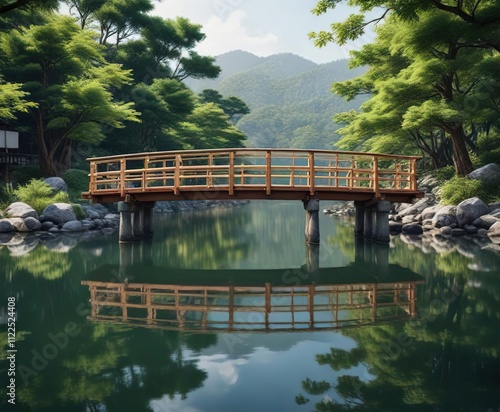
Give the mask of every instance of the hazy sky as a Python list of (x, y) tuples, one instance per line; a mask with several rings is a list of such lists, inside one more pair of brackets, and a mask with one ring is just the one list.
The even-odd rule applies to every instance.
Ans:
[(214, 56), (233, 50), (240, 49), (262, 56), (285, 52), (295, 53), (318, 63), (322, 63), (349, 57), (349, 49), (358, 48), (362, 41), (343, 47), (333, 45), (318, 49), (308, 37), (309, 32), (327, 29), (332, 22), (342, 20), (351, 13), (346, 7), (339, 7), (333, 12), (320, 16), (312, 15), (311, 10), (316, 6), (316, 0), (165, 0), (156, 5), (154, 13), (164, 18), (188, 17), (192, 22), (202, 24), (206, 39), (196, 48), (200, 53)]

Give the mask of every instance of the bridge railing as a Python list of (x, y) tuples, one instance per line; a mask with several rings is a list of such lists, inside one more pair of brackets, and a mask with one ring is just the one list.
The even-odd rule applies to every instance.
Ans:
[(371, 191), (377, 195), (382, 191), (413, 192), (417, 191), (416, 173), (416, 162), (418, 157), (345, 152), (280, 149), (221, 149), (217, 150), (202, 150), (147, 153), (88, 159), (90, 163), (90, 180), (89, 195), (117, 193), (124, 197), (127, 193), (169, 191), (178, 194), (183, 191), (209, 190), (226, 191), (231, 195), (238, 190), (262, 190), (269, 195), (274, 190), (306, 190), (312, 195), (319, 190), (336, 190)]

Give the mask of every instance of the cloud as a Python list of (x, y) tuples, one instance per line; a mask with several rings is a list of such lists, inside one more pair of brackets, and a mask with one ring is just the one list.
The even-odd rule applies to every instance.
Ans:
[(206, 35), (207, 39), (196, 48), (201, 54), (218, 55), (233, 50), (241, 49), (255, 54), (261, 56), (265, 56), (279, 52), (279, 37), (273, 33), (259, 30), (251, 32), (244, 24), (247, 16), (246, 12), (242, 10), (233, 10), (223, 19), (218, 16), (212, 16), (203, 27), (203, 30)]

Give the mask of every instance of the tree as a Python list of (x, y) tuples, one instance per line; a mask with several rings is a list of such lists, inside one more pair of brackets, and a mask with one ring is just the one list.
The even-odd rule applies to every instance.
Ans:
[(451, 141), (453, 162), (458, 175), (465, 175), (473, 169), (467, 146), (474, 147), (471, 139), (478, 130), (473, 126), (491, 121), (498, 116), (497, 100), (500, 95), (500, 88), (491, 69), (500, 65), (500, 56), (487, 49), (462, 47), (460, 28), (462, 23), (453, 15), (440, 13), (433, 10), (418, 13), (418, 20), (401, 20), (392, 14), (377, 31), (378, 37), (374, 44), (363, 47), (361, 51), (352, 53), (355, 57), (353, 64), (358, 66), (369, 64), (371, 68), (367, 74), (355, 80), (334, 85), (334, 91), (349, 98), (362, 93), (372, 93), (373, 97), (363, 105), (359, 114), (350, 114), (336, 119), (347, 121), (348, 125), (339, 131), (348, 139), (342, 143), (371, 140), (377, 143), (393, 144), (393, 148), (401, 147), (400, 140), (409, 138), (413, 145), (432, 155), (435, 164), (439, 163), (436, 139), (445, 133)]
[(171, 133), (172, 137), (180, 142), (184, 149), (203, 148), (232, 148), (243, 147), (243, 143), (246, 138), (244, 134), (228, 121), (227, 117), (223, 110), (214, 103), (199, 104), (188, 117), (187, 116), (185, 121), (180, 123), (179, 128)]
[(201, 103), (215, 103), (225, 112), (231, 122), (232, 121), (235, 125), (242, 116), (250, 113), (250, 109), (245, 102), (236, 96), (231, 96), (225, 99), (218, 91), (211, 89), (204, 89), (199, 95)]
[[(2, 33), (1, 46), (5, 58), (2, 64), (6, 80), (24, 83), (23, 90), (30, 93), (30, 98), (38, 105), (29, 109), (31, 124), (35, 132), (41, 167), (44, 176), (57, 175), (69, 167), (72, 143), (78, 140), (96, 143), (104, 138), (103, 127), (121, 128), (124, 120), (137, 121), (138, 114), (133, 108), (133, 102), (125, 103), (114, 101), (112, 92), (130, 81), (130, 73), (124, 70), (118, 65), (109, 63), (103, 58), (101, 49), (95, 42), (92, 32), (83, 30), (69, 17), (52, 15), (47, 17), (47, 23), (37, 26), (21, 27), (8, 33)], [(23, 119), (27, 124), (30, 119)]]
[(53, 10), (57, 8), (59, 1), (57, 0), (16, 0), (12, 1), (6, 0), (0, 0), (0, 14), (8, 13), (14, 10), (21, 9), (25, 9), (30, 7), (35, 8), (40, 8), (46, 10)]
[(22, 90), (22, 85), (18, 83), (0, 83), (0, 120), (11, 120), (15, 118), (15, 112), (27, 112), (31, 108), (36, 107), (36, 104), (25, 99), (28, 95), (28, 93)]

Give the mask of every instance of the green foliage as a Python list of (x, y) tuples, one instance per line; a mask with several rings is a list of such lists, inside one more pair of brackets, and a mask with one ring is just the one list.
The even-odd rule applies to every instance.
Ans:
[(431, 172), (431, 175), (436, 178), (439, 182), (443, 182), (447, 181), (451, 179), (455, 176), (455, 171), (453, 167), (454, 166), (449, 165), (438, 169)]
[(14, 190), (15, 197), (20, 201), (26, 203), (35, 209), (38, 214), (42, 214), (43, 210), (52, 203), (69, 203), (69, 197), (67, 193), (63, 192), (55, 192), (53, 188), (41, 180), (32, 179), (28, 184), (21, 186)]
[(72, 204), (73, 209), (75, 213), (77, 220), (82, 220), (86, 218), (87, 216), (85, 211), (80, 204)]
[(8, 184), (9, 185), (0, 185), (0, 209), (4, 209), (9, 204), (15, 201), (15, 199), (14, 194), (12, 189), (12, 185)]
[(68, 191), (71, 201), (77, 201), (81, 200), (81, 196), (82, 192), (88, 191), (89, 185), (89, 181), (88, 172), (84, 170), (74, 169), (68, 169), (62, 177), (68, 186)]
[(469, 198), (478, 197), (486, 203), (489, 203), (500, 198), (500, 185), (497, 183), (490, 183), (475, 179), (470, 179), (466, 177), (454, 177), (442, 185), (441, 190), (441, 203), (449, 205), (456, 205)]
[(486, 165), (484, 164), (495, 163), (500, 164), (500, 137), (498, 134), (494, 135), (489, 134), (487, 135), (481, 135), (478, 139), (477, 145), (478, 147), (478, 153), (479, 159), (481, 164)]

